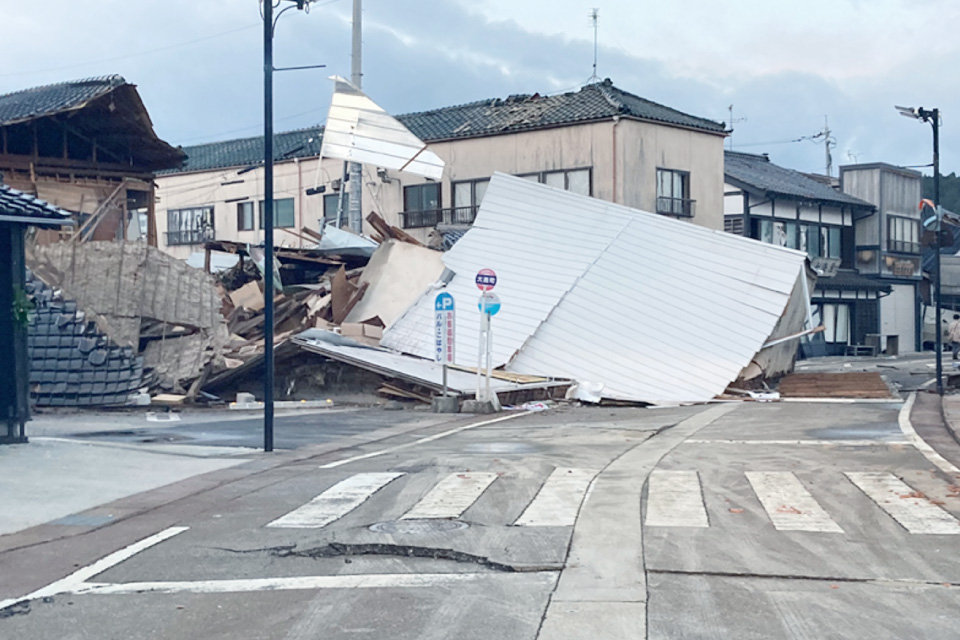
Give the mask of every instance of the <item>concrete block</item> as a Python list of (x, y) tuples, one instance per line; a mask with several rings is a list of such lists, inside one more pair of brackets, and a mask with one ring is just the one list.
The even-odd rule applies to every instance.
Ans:
[(243, 392), (237, 394), (236, 399), (236, 404), (241, 405), (253, 404), (257, 402), (254, 394)]
[(455, 396), (438, 396), (432, 398), (431, 406), (434, 413), (460, 413), (459, 398)]
[(461, 411), (464, 413), (477, 414), (489, 414), (496, 413), (498, 409), (492, 401), (464, 400)]

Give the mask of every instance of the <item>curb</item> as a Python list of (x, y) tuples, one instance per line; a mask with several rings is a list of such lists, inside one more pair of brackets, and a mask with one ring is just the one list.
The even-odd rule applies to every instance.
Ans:
[(945, 407), (945, 397), (941, 395), (939, 404), (941, 417), (947, 430), (955, 441), (960, 445), (960, 429), (958, 424), (949, 417)]

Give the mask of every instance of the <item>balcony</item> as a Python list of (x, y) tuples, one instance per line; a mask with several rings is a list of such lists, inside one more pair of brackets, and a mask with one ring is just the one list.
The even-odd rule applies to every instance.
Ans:
[(430, 228), (435, 227), (439, 224), (458, 225), (471, 225), (476, 217), (479, 206), (457, 207), (418, 211), (406, 211), (400, 213), (402, 225), (404, 229), (421, 228)]
[(660, 214), (684, 217), (693, 217), (695, 210), (695, 200), (690, 199), (658, 196), (656, 200), (656, 212)]
[(196, 229), (173, 231), (165, 232), (166, 242), (167, 246), (190, 245), (199, 244), (216, 239), (215, 234), (213, 229), (206, 228), (204, 229)]

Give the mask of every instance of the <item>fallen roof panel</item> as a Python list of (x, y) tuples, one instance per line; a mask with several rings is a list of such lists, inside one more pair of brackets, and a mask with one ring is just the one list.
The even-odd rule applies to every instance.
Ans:
[[(801, 328), (781, 326), (791, 296), (805, 272), (806, 254), (556, 189), (503, 174), (494, 175), (473, 228), (444, 256), (444, 264), (455, 274), (445, 287), (457, 303), (456, 363), (469, 365), (476, 360), (480, 318), (474, 276), (480, 268), (491, 268), (499, 275), (496, 290), (503, 307), (493, 321), (493, 365), (506, 365), (507, 370), (566, 377), (604, 385), (603, 397), (654, 403), (704, 401), (721, 393), (754, 358), (775, 330), (784, 334)], [(434, 287), (383, 334), (382, 346), (425, 357), (431, 356)]]

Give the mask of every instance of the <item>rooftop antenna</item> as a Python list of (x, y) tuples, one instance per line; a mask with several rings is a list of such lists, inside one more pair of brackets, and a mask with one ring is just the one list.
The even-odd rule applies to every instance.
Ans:
[(748, 118), (734, 118), (733, 111), (734, 105), (732, 104), (728, 106), (729, 116), (729, 134), (728, 136), (729, 150), (733, 152), (733, 132), (735, 123), (746, 122)]
[(589, 15), (591, 20), (594, 33), (594, 44), (593, 67), (593, 72), (586, 84), (601, 80), (597, 74), (598, 44), (598, 20), (599, 8), (592, 8)]
[(830, 150), (836, 146), (836, 139), (831, 136), (831, 131), (828, 124), (828, 116), (824, 115), (824, 126), (823, 133), (825, 149), (825, 165), (827, 177), (830, 177), (832, 173), (832, 156)]

